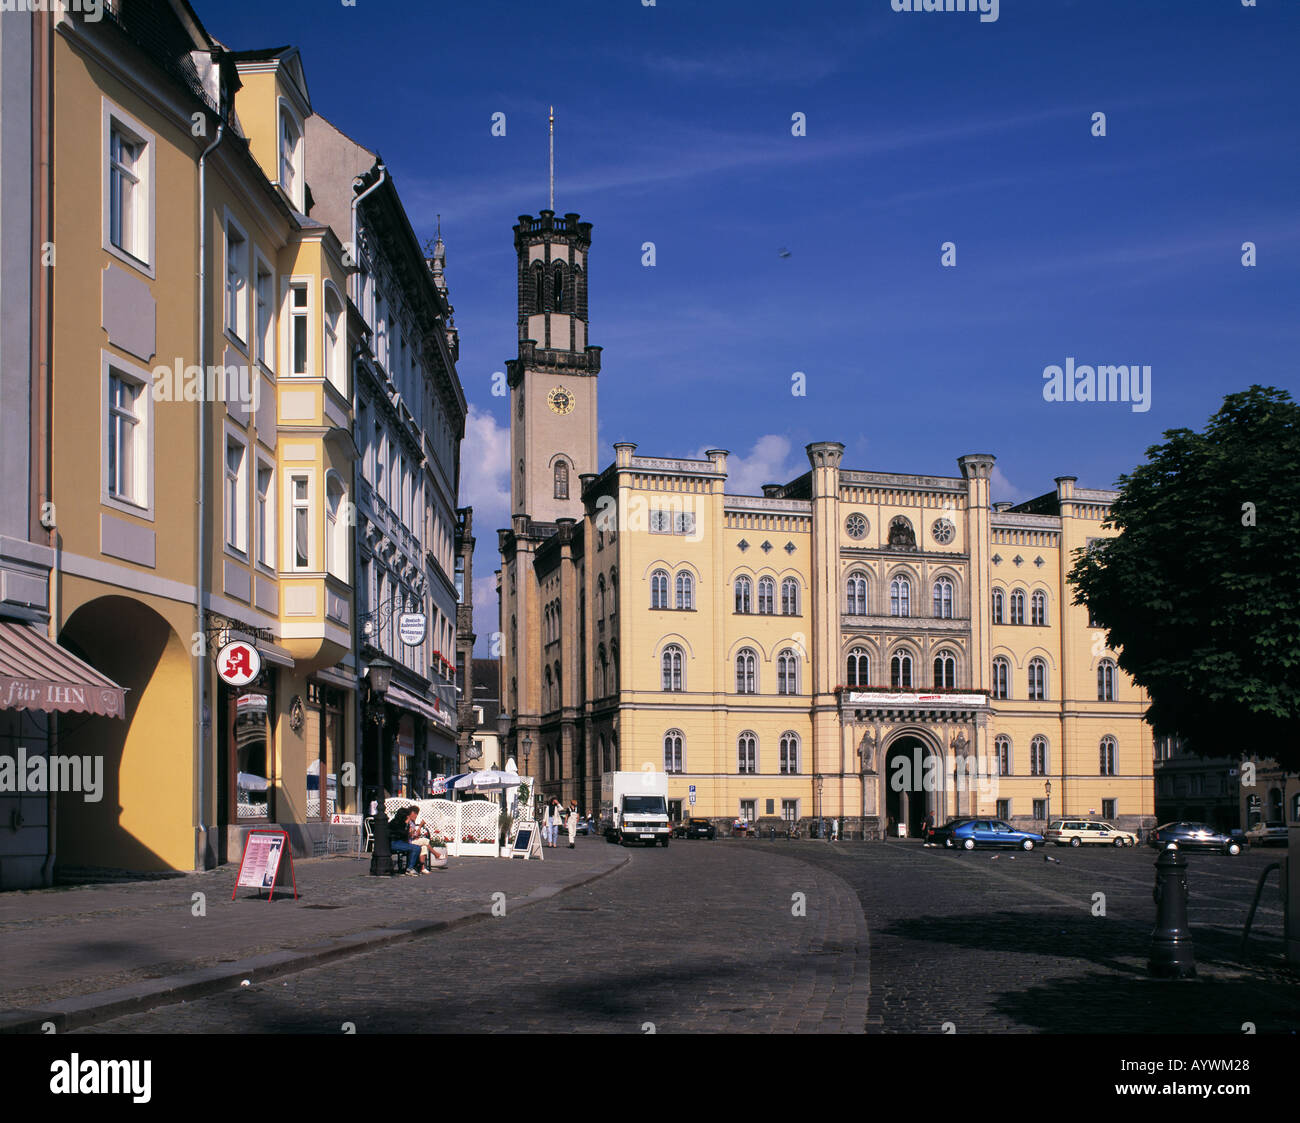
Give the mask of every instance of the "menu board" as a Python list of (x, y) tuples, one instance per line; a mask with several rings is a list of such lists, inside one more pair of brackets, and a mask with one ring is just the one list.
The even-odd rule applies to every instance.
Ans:
[(283, 888), (291, 884), (294, 897), (298, 896), (292, 866), (292, 851), (287, 831), (259, 828), (250, 832), (246, 838), (235, 889), (232, 893), (232, 901), (241, 886), (270, 891), (267, 900), (272, 899), (277, 886)]

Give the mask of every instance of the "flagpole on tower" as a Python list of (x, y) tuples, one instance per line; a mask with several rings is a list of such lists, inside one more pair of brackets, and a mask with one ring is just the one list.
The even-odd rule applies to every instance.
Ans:
[(553, 104), (550, 108), (549, 123), (549, 209), (554, 213), (554, 109)]

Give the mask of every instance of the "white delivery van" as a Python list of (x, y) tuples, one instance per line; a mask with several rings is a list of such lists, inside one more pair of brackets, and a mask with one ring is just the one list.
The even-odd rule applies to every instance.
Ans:
[(609, 772), (602, 775), (601, 808), (601, 821), (606, 838), (621, 844), (636, 843), (652, 846), (657, 842), (664, 847), (668, 847), (670, 836), (667, 802), (667, 773), (646, 770), (634, 772)]

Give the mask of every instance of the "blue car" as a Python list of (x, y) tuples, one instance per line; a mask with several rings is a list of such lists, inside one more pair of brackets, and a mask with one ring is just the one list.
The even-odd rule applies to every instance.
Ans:
[(1037, 833), (1020, 830), (1001, 820), (976, 818), (967, 820), (954, 826), (945, 841), (947, 846), (971, 850), (977, 847), (1014, 847), (1029, 851), (1045, 841), (1043, 836)]

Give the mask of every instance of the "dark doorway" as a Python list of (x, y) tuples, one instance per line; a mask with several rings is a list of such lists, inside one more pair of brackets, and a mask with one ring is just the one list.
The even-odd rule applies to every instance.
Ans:
[[(885, 761), (885, 805), (887, 820), (906, 825), (908, 837), (917, 838), (921, 836), (923, 820), (928, 810), (934, 809), (938, 821), (939, 790), (943, 778), (933, 750), (917, 737), (902, 737), (891, 744), (887, 751)], [(897, 835), (896, 829), (891, 831), (891, 835)]]

